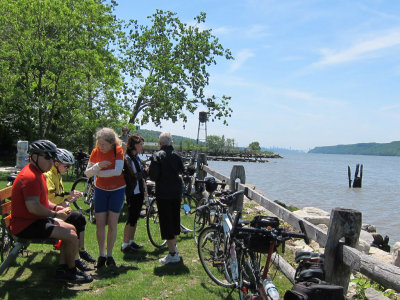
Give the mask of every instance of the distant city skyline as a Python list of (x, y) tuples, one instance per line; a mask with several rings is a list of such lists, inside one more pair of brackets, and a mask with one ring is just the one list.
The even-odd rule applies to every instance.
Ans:
[[(124, 19), (135, 18), (142, 24), (148, 22), (146, 17), (161, 9), (176, 12), (181, 21), (193, 24), (193, 18), (204, 10), (207, 16), (205, 28), (209, 28), (225, 48), (229, 48), (236, 60), (231, 61), (219, 59), (217, 65), (210, 68), (210, 84), (205, 92), (218, 96), (227, 95), (232, 97), (230, 105), (233, 110), (232, 117), (228, 119), (229, 127), (224, 126), (221, 121), (207, 123), (207, 135), (216, 135), (234, 139), (239, 146), (246, 147), (253, 141), (258, 141), (262, 147), (277, 147), (308, 150), (318, 146), (375, 142), (384, 143), (400, 140), (400, 55), (400, 1), (366, 1), (250, 0), (213, 1), (209, 0), (136, 1), (122, 0), (116, 11), (118, 17)], [(162, 129), (146, 123), (142, 128), (161, 131), (166, 130), (175, 135), (197, 138), (198, 112), (189, 119), (184, 130), (182, 123), (162, 122)]]

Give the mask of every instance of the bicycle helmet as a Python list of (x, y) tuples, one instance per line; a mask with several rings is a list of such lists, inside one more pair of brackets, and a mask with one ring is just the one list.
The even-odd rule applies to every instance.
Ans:
[(61, 163), (65, 165), (73, 165), (75, 162), (75, 160), (71, 152), (65, 149), (59, 148), (57, 150), (57, 156), (56, 160)]
[(57, 148), (55, 144), (48, 140), (37, 140), (33, 142), (29, 145), (28, 153), (33, 154), (46, 154), (53, 158), (57, 158)]
[(205, 186), (206, 187), (206, 191), (210, 193), (214, 192), (217, 188), (218, 187), (218, 183), (217, 183), (215, 178), (213, 177), (206, 177), (205, 176), (204, 181), (206, 181)]

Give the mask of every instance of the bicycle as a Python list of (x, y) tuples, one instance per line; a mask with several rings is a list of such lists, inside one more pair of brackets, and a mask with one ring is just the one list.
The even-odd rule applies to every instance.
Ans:
[(81, 151), (73, 152), (73, 154), (75, 159), (74, 168), (76, 178), (80, 178), (80, 177), (84, 176), (84, 172), (86, 169), (90, 156), (88, 153)]
[(94, 224), (96, 220), (95, 221), (94, 198), (94, 177), (86, 178), (88, 177), (81, 177), (76, 180), (73, 184), (71, 190), (72, 191), (76, 190), (82, 192), (82, 197), (77, 198), (73, 203), (74, 207), (80, 212), (88, 215), (90, 222)]
[[(224, 182), (216, 182), (214, 177), (207, 177), (203, 180), (196, 180), (195, 183), (199, 190), (199, 184), (204, 184), (206, 190), (208, 194), (208, 198), (205, 197), (200, 200), (197, 207), (195, 211), (193, 230), (193, 234), (196, 245), (198, 241), (198, 235), (207, 225), (217, 221), (215, 220), (216, 216), (216, 212), (213, 205), (215, 197), (220, 197), (228, 195), (231, 193), (229, 190), (224, 190), (226, 183)], [(222, 190), (218, 193), (216, 191), (218, 186), (221, 186)]]
[[(309, 244), (307, 236), (301, 233), (287, 232), (282, 229), (279, 225), (279, 219), (275, 217), (270, 217), (256, 216), (250, 223), (250, 227), (238, 226), (241, 213), (239, 212), (236, 216), (230, 233), (231, 243), (236, 245), (237, 263), (238, 263), (237, 274), (238, 281), (234, 284), (238, 290), (240, 299), (263, 300), (276, 300), (281, 299), (272, 279), (268, 275), (272, 255), (280, 244), (283, 253), (285, 249), (285, 241), (294, 238), (302, 238)], [(267, 253), (266, 260), (263, 268), (260, 267), (260, 253)], [(304, 233), (304, 227), (302, 222), (300, 222), (300, 228)]]
[(216, 284), (226, 287), (234, 287), (238, 279), (234, 261), (230, 259), (231, 242), (230, 233), (232, 226), (232, 217), (229, 211), (229, 206), (236, 200), (238, 195), (243, 194), (244, 190), (223, 196), (219, 199), (214, 199), (206, 205), (209, 209), (213, 208), (215, 211), (214, 219), (211, 219), (210, 225), (202, 230), (198, 238), (198, 253), (201, 264), (208, 275)]

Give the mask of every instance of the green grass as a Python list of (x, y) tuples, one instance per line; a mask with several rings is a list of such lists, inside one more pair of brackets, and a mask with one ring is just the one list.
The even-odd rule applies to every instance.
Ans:
[[(26, 255), (18, 257), (15, 263), (4, 273), (0, 277), (0, 299), (106, 299), (197, 299), (201, 300), (226, 299), (238, 299), (238, 294), (235, 290), (219, 287), (211, 281), (205, 272), (199, 260), (192, 234), (180, 236), (177, 243), (182, 260), (180, 264), (163, 266), (157, 260), (167, 254), (166, 248), (160, 250), (153, 247), (148, 239), (144, 219), (140, 219), (135, 240), (145, 246), (135, 254), (124, 254), (120, 250), (126, 217), (126, 212), (122, 212), (118, 226), (118, 234), (114, 250), (114, 257), (117, 264), (117, 268), (106, 268), (97, 274), (95, 270), (91, 272), (95, 279), (92, 283), (81, 285), (71, 285), (56, 281), (54, 277), (59, 255), (58, 251), (53, 250), (51, 245), (30, 245)], [(88, 223), (85, 236), (86, 248), (93, 256), (97, 257), (98, 251), (96, 238), (95, 225)], [(290, 282), (278, 271), (274, 281), (283, 297), (284, 290), (291, 288)], [(7, 176), (0, 172), (0, 189), (5, 186)], [(64, 181), (66, 190), (70, 190), (73, 181)]]

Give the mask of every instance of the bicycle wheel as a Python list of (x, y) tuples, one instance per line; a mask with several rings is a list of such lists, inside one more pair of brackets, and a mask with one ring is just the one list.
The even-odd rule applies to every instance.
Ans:
[(0, 229), (0, 254), (1, 262), (3, 262), (7, 257), (12, 248), (13, 248), (14, 242), (13, 238), (8, 234), (7, 230), (2, 227)]
[(95, 223), (94, 198), (93, 200), (94, 192), (94, 187), (91, 179), (84, 177), (78, 179), (74, 182), (72, 186), (71, 191), (76, 190), (82, 192), (83, 196), (78, 198), (73, 203), (77, 210), (82, 213), (88, 215), (90, 223)]
[[(255, 254), (245, 250), (241, 250), (239, 256), (239, 280), (238, 285), (239, 299), (251, 299), (258, 294), (257, 289), (256, 269), (260, 270), (259, 260)], [(245, 287), (247, 291), (246, 295), (243, 291), (243, 287)], [(262, 273), (258, 273), (259, 275)]]
[[(206, 225), (208, 225), (209, 215), (209, 211), (206, 207), (204, 210), (196, 212), (194, 215), (194, 219), (193, 234), (195, 242), (197, 245), (199, 235)], [(203, 205), (207, 202), (206, 201), (205, 199), (201, 199), (201, 200), (198, 205), (199, 206)]]
[(181, 207), (180, 220), (181, 226), (183, 230), (183, 233), (193, 232), (194, 226), (193, 228), (194, 222), (194, 216), (193, 212), (194, 212), (197, 206), (197, 202), (196, 199), (189, 195), (183, 195), (182, 200)]
[(214, 282), (221, 286), (228, 287), (233, 287), (234, 283), (231, 279), (231, 270), (228, 258), (229, 254), (227, 250), (227, 246), (224, 237), (223, 230), (217, 227), (206, 227), (200, 234), (198, 240), (198, 252), (201, 264), (208, 275)]
[(150, 204), (147, 211), (146, 222), (147, 233), (151, 243), (156, 247), (159, 248), (163, 247), (166, 243), (166, 240), (162, 240), (161, 236), (159, 218), (158, 209), (157, 204), (155, 199), (153, 199)]

